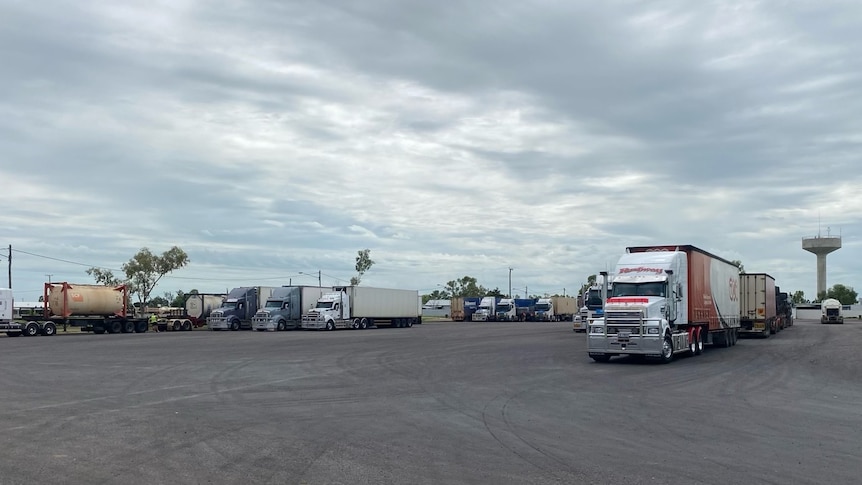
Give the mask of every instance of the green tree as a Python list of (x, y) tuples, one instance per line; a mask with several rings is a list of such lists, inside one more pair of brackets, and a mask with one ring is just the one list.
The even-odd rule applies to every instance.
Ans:
[(800, 291), (796, 291), (791, 294), (791, 299), (792, 303), (797, 304), (802, 304), (809, 303), (809, 300), (805, 299), (803, 291), (799, 290)]
[(159, 296), (152, 299), (147, 303), (147, 307), (154, 308), (165, 306), (170, 306), (170, 302), (167, 298)]
[(448, 281), (445, 287), (447, 292), (453, 297), (478, 297), (485, 296), (489, 290), (478, 284), (476, 277), (465, 276), (459, 279)]
[(445, 291), (435, 290), (429, 294), (423, 295), (422, 298), (423, 304), (425, 304), (431, 300), (441, 300), (450, 299), (450, 295)]
[(826, 293), (826, 298), (833, 298), (839, 300), (844, 305), (848, 305), (855, 304), (858, 299), (858, 294), (852, 287), (848, 287), (842, 284), (834, 284)]
[(370, 257), (370, 249), (362, 249), (364, 250), (359, 250), (356, 259), (355, 270), (357, 271), (357, 275), (351, 278), (350, 283), (352, 285), (359, 285), (363, 276), (375, 263)]
[[(170, 306), (175, 307), (184, 307), (186, 298), (187, 298), (186, 294), (181, 290), (177, 290), (176, 294), (169, 300), (171, 301)], [(192, 290), (195, 291), (197, 290)]]
[(490, 296), (499, 297), (501, 298), (505, 296), (498, 287), (493, 290), (488, 290), (484, 296)]
[(109, 270), (93, 267), (87, 270), (88, 274), (94, 277), (98, 283), (107, 285), (126, 284), (130, 295), (135, 295), (138, 301), (134, 306), (140, 309), (148, 301), (152, 291), (163, 276), (188, 264), (189, 260), (188, 256), (180, 247), (175, 246), (160, 255), (153, 254), (148, 248), (144, 247), (127, 262), (123, 264), (122, 269), (126, 277), (125, 282), (120, 282)]

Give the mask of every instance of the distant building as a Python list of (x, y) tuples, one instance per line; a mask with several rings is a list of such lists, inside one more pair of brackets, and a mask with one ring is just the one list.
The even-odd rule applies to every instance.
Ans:
[(422, 306), (422, 316), (425, 317), (449, 318), (451, 314), (450, 312), (451, 308), (451, 301), (447, 299), (441, 299), (439, 300), (430, 300)]

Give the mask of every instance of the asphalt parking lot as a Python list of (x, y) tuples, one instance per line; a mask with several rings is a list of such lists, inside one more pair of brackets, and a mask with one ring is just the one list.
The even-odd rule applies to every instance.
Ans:
[(825, 326), (805, 320), (766, 340), (743, 340), (730, 349), (707, 349), (702, 356), (679, 358), (669, 366), (616, 359), (601, 365), (587, 358), (585, 334), (571, 332), (570, 323), (428, 323), (408, 329), (320, 332), (197, 332), (0, 338), (0, 483), (103, 483), (494, 484), (624, 483), (629, 484), (857, 484), (862, 470), (862, 390), (859, 349), (862, 342), (862, 323), (852, 320), (844, 325)]

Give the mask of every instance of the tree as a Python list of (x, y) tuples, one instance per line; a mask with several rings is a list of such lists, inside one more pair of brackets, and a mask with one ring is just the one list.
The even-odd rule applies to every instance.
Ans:
[(113, 276), (112, 271), (94, 267), (87, 270), (88, 274), (94, 277), (98, 283), (112, 286), (124, 283), (127, 287), (130, 295), (136, 295), (138, 301), (136, 307), (141, 308), (149, 299), (150, 294), (163, 276), (188, 264), (189, 260), (188, 256), (180, 247), (175, 246), (160, 255), (153, 254), (148, 248), (144, 247), (127, 262), (123, 264), (122, 269), (127, 279), (123, 283)]
[(364, 250), (359, 250), (356, 259), (355, 269), (357, 272), (357, 276), (352, 277), (350, 281), (350, 285), (359, 285), (362, 277), (375, 263), (370, 257), (370, 249), (362, 249)]
[[(182, 290), (177, 290), (176, 295), (170, 298), (170, 306), (175, 307), (182, 307), (185, 305), (186, 295)], [(166, 293), (166, 297), (167, 295), (170, 293)], [(191, 291), (196, 291), (195, 289)]]
[(738, 268), (738, 272), (741, 274), (745, 272), (743, 263), (739, 260), (732, 260), (731, 263), (732, 264)]
[(164, 306), (170, 306), (170, 302), (167, 298), (163, 297), (156, 297), (147, 302), (147, 306), (151, 308), (156, 308)]
[(477, 280), (475, 277), (465, 276), (459, 279), (447, 282), (446, 287), (446, 291), (454, 297), (479, 297), (487, 295), (488, 290), (482, 286), (477, 284)]
[(858, 294), (852, 287), (848, 287), (842, 284), (834, 284), (826, 293), (826, 298), (833, 298), (840, 301), (844, 305), (849, 305), (856, 304), (858, 298)]
[(804, 296), (804, 292), (800, 290), (796, 291), (791, 294), (791, 299), (792, 303), (797, 304), (802, 304), (809, 303), (809, 302)]
[(425, 304), (431, 300), (443, 300), (450, 299), (450, 295), (447, 292), (439, 290), (435, 290), (429, 294), (423, 295), (422, 298), (423, 304)]
[(502, 298), (504, 296), (499, 288), (498, 287), (493, 290), (490, 290), (486, 292), (485, 296), (489, 296), (498, 297)]
[(87, 268), (86, 273), (91, 276), (95, 279), (96, 283), (101, 284), (107, 286), (118, 286), (122, 284), (120, 280), (114, 276), (111, 270), (107, 270), (102, 268), (92, 267), (88, 269)]

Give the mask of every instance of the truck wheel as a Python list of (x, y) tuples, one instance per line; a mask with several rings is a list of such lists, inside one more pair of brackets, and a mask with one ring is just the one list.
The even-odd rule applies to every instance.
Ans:
[(691, 356), (696, 355), (697, 351), (697, 330), (693, 329), (691, 333), (689, 344), (689, 352)]
[(739, 334), (738, 333), (738, 329), (734, 328), (735, 329), (731, 329), (732, 338), (731, 343), (732, 346), (735, 346), (737, 343)]
[(135, 329), (135, 323), (132, 321), (126, 321), (122, 323), (122, 333), (133, 333)]
[(360, 329), (366, 329), (369, 327), (369, 323), (367, 318), (362, 318), (360, 321)]
[(40, 334), (41, 330), (38, 324), (34, 322), (30, 322), (32, 323), (27, 324), (23, 332), (25, 336), (36, 336)]
[(190, 321), (186, 320), (184, 320), (181, 325), (181, 330), (184, 331), (191, 331), (192, 329), (192, 325)]
[(335, 326), (333, 320), (332, 322), (331, 320), (326, 323), (326, 329), (327, 331), (331, 331), (335, 330)]
[(135, 333), (144, 333), (148, 330), (148, 325), (146, 321), (139, 321), (135, 323)]
[(610, 355), (602, 354), (591, 354), (590, 356), (595, 362), (600, 363), (608, 363), (611, 357)]
[(284, 331), (286, 327), (286, 322), (284, 321), (278, 321), (276, 327), (276, 331)]
[(674, 353), (673, 343), (671, 338), (668, 334), (663, 341), (660, 358), (662, 363), (670, 363), (673, 359), (673, 351)]
[(114, 321), (109, 323), (109, 325), (108, 329), (109, 333), (114, 334), (120, 333), (122, 330), (122, 325), (120, 321)]
[(173, 331), (180, 331), (181, 327), (181, 323), (179, 321), (175, 321), (172, 323), (172, 327), (171, 327)]
[(703, 334), (702, 329), (699, 328), (696, 332), (696, 346), (695, 355), (701, 355), (703, 352), (704, 347)]
[(45, 336), (52, 336), (56, 334), (56, 326), (55, 324), (51, 322), (47, 322), (42, 328), (41, 333)]
[(413, 324), (413, 319), (407, 319), (406, 322), (405, 327), (410, 328), (412, 328)]
[(106, 330), (104, 327), (100, 326), (94, 326), (92, 330), (94, 334), (103, 334), (107, 331)]
[(354, 319), (351, 323), (351, 329), (355, 329), (353, 330), (359, 329), (360, 325), (360, 321), (357, 317), (357, 319)]
[(238, 331), (239, 329), (239, 322), (235, 320), (230, 323), (230, 330), (233, 331)]

